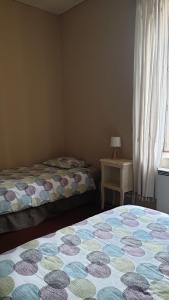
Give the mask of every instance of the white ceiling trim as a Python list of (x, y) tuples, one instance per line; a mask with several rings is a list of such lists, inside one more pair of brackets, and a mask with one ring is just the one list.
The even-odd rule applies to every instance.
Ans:
[(67, 11), (73, 7), (79, 4), (85, 0), (15, 0), (17, 1), (25, 4), (31, 6), (38, 8), (42, 10), (44, 10), (57, 15), (61, 14)]

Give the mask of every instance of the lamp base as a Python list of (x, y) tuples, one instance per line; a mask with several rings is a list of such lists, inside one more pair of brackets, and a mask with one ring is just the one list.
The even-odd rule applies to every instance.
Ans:
[(113, 147), (112, 154), (112, 159), (119, 159), (120, 157), (120, 147)]

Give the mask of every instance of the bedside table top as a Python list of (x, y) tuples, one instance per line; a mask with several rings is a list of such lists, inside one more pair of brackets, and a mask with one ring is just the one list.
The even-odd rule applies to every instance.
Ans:
[(113, 165), (121, 167), (121, 166), (128, 165), (132, 165), (132, 160), (122, 159), (117, 159), (103, 158), (105, 159), (100, 159), (101, 164), (112, 165), (113, 167)]

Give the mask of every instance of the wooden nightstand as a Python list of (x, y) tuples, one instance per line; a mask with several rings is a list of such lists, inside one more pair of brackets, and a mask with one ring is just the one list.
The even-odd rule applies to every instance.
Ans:
[(110, 189), (114, 191), (118, 191), (120, 194), (120, 205), (124, 205), (124, 196), (125, 192), (128, 192), (133, 190), (133, 186), (132, 173), (133, 173), (132, 168), (132, 161), (123, 159), (102, 159), (100, 160), (101, 164), (101, 195), (102, 199), (101, 204), (101, 209), (104, 209), (105, 199), (105, 188)]

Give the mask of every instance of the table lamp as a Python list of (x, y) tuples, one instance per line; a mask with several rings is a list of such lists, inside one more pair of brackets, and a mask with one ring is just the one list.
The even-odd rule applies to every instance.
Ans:
[(111, 137), (111, 140), (110, 145), (112, 148), (113, 149), (112, 154), (112, 158), (114, 159), (118, 159), (120, 156), (121, 140), (121, 138), (119, 137)]

